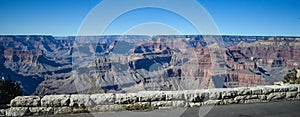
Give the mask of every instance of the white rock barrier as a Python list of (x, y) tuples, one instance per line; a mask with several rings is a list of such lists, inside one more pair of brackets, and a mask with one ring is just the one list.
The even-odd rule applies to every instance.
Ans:
[(10, 108), (0, 110), (0, 116), (20, 116), (31, 115), (54, 114), (79, 113), (84, 112), (96, 112), (119, 111), (126, 110), (149, 109), (154, 109), (170, 107), (172, 108), (181, 107), (193, 107), (205, 105), (216, 105), (235, 104), (256, 103), (274, 101), (279, 100), (300, 100), (300, 84), (295, 85), (269, 86), (248, 87), (233, 88), (211, 89), (192, 90), (174, 91), (143, 91), (136, 93), (127, 93), (123, 94), (119, 93), (93, 94), (90, 95), (86, 94), (58, 95), (34, 96), (19, 96), (12, 100), (10, 104)]

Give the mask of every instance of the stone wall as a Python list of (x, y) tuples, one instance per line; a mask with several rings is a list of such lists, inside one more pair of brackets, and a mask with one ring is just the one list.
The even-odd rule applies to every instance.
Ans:
[(213, 89), (194, 90), (174, 91), (144, 91), (136, 93), (132, 93), (118, 94), (120, 93), (93, 94), (89, 95), (85, 94), (61, 95), (32, 96), (23, 96), (17, 97), (11, 101), (10, 108), (6, 109), (0, 109), (0, 115), (13, 116), (35, 115), (48, 114), (80, 113), (83, 112), (101, 112), (114, 111), (148, 109), (156, 109), (169, 107), (173, 108), (180, 107), (193, 107), (205, 105), (216, 105), (235, 104), (256, 103), (273, 101), (278, 100), (300, 100), (300, 85), (288, 85), (276, 86), (271, 86), (245, 87), (235, 88)]

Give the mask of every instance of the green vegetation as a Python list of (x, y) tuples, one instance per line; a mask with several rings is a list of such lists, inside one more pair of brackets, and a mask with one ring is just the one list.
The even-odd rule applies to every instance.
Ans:
[(300, 84), (300, 68), (296, 69), (295, 68), (291, 70), (289, 70), (289, 71), (284, 77), (283, 83), (284, 82), (285, 83), (296, 84)]
[(10, 99), (11, 100), (17, 96), (21, 96), (22, 94), (22, 90), (19, 83), (15, 82), (11, 80), (10, 75), (8, 75), (8, 79), (7, 80), (3, 79), (3, 75), (2, 74), (2, 79), (0, 79), (0, 104), (6, 104), (10, 103)]

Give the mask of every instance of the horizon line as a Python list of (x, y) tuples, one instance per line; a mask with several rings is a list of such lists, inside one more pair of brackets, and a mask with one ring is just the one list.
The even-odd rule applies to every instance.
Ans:
[(179, 34), (162, 34), (154, 35), (138, 34), (123, 34), (125, 35), (119, 34), (112, 34), (96, 35), (76, 35), (78, 36), (72, 35), (59, 35), (43, 34), (0, 34), (0, 36), (44, 36), (61, 37), (82, 37), (87, 36), (85, 37), (102, 36), (147, 36), (151, 37), (158, 36), (200, 36), (198, 35), (205, 36), (241, 36), (248, 37), (246, 36), (259, 37), (300, 37), (300, 35), (252, 35), (236, 34), (219, 34), (221, 35), (215, 34)]
[(201, 36), (199, 35), (204, 36), (234, 36), (249, 37), (247, 36), (252, 37), (294, 37), (299, 38), (300, 36), (300, 35), (249, 35), (233, 34), (223, 34), (219, 35), (213, 34), (184, 34), (180, 35), (176, 34), (172, 35), (173, 34), (159, 35), (151, 35), (135, 34), (130, 34), (126, 35), (125, 33), (125, 35), (113, 34), (112, 35), (108, 34), (102, 35), (76, 35), (78, 36), (70, 35), (57, 35), (41, 34), (8, 34), (6, 35), (0, 34), (0, 36), (44, 36), (61, 37), (89, 37), (106, 36), (146, 36), (150, 37), (161, 36)]

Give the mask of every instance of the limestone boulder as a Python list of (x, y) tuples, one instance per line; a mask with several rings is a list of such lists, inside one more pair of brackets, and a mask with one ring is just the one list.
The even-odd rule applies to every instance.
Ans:
[(70, 107), (54, 107), (53, 109), (53, 113), (56, 114), (66, 114), (73, 113), (73, 109)]
[(29, 107), (29, 111), (30, 115), (42, 115), (49, 114), (53, 114), (53, 108), (51, 107)]
[(185, 101), (172, 101), (172, 107), (187, 107), (188, 105), (189, 104)]
[(112, 105), (98, 105), (94, 107), (88, 108), (88, 111), (91, 112), (105, 112), (118, 111), (125, 110), (123, 106), (122, 105), (114, 104)]
[(215, 89), (211, 89), (207, 91), (209, 94), (209, 100), (217, 100), (222, 98), (222, 91)]
[(91, 101), (97, 105), (101, 105), (114, 104), (114, 103), (116, 99), (116, 95), (112, 93), (108, 93), (110, 94), (94, 94), (90, 95), (90, 97)]
[(158, 107), (171, 107), (172, 105), (172, 101), (154, 101), (156, 102), (151, 102), (151, 106)]
[(272, 87), (269, 86), (267, 87), (268, 86), (262, 88), (262, 94), (267, 95), (275, 91), (274, 90)]
[(184, 92), (180, 91), (165, 91), (166, 95), (166, 100), (184, 100), (185, 99), (184, 96)]
[(187, 90), (182, 92), (184, 92), (184, 94), (185, 100), (189, 102), (202, 102), (206, 100), (208, 100), (209, 96), (209, 92), (208, 92), (204, 90)]
[(70, 102), (69, 106), (72, 107), (88, 107), (96, 105), (90, 100), (90, 95), (84, 94), (73, 94), (75, 95), (71, 95), (70, 98)]
[(238, 91), (237, 94), (240, 95), (250, 95), (251, 93), (251, 92), (250, 88), (242, 87), (238, 88), (237, 87)]
[(41, 102), (40, 104), (41, 98), (38, 96), (19, 96), (17, 97), (12, 100), (11, 101), (10, 105), (13, 107), (36, 107), (40, 106)]
[(235, 98), (233, 97), (237, 96), (238, 91), (236, 90), (229, 90), (227, 89), (223, 91), (222, 94), (222, 99), (226, 99)]
[(6, 116), (24, 116), (29, 114), (29, 110), (28, 107), (12, 107), (8, 109), (7, 109), (5, 113), (6, 113)]
[(41, 100), (41, 106), (44, 107), (59, 107), (68, 106), (70, 103), (70, 95), (48, 95), (44, 96)]
[(115, 103), (120, 104), (131, 104), (137, 102), (138, 102), (138, 98), (136, 93), (128, 93), (124, 94), (116, 94), (116, 99)]
[(262, 88), (260, 87), (252, 87), (251, 90), (251, 94), (254, 95), (261, 95), (262, 93)]
[(155, 101), (165, 101), (166, 99), (166, 93), (163, 91), (140, 91), (142, 92), (138, 92), (137, 96), (138, 96), (140, 102), (144, 102)]
[(298, 93), (299, 92), (287, 92), (286, 94), (286, 98), (296, 98), (296, 97)]
[(279, 92), (277, 93), (272, 93), (267, 96), (267, 100), (275, 100), (282, 99), (286, 97), (286, 93), (284, 92)]

